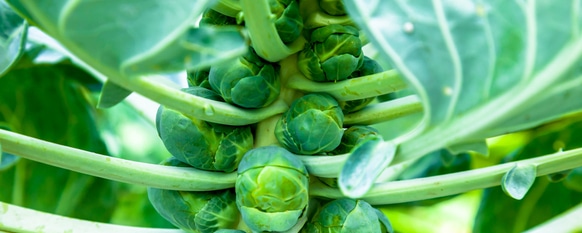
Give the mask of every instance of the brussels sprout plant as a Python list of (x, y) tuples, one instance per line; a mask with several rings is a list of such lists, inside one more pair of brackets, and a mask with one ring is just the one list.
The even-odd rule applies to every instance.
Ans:
[(581, 1), (473, 1), (269, 0), (79, 1), (65, 0), (46, 1), (0, 0), (0, 232), (480, 232), (578, 232), (582, 227), (577, 218), (582, 212), (582, 35)]

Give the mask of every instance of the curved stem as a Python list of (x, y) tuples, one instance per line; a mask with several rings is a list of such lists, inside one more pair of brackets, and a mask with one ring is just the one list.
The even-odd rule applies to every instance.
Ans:
[(147, 186), (164, 189), (178, 190), (197, 191), (218, 190), (233, 187), (236, 179), (236, 173), (227, 173), (204, 171), (191, 168), (165, 166), (131, 161), (90, 152), (52, 143), (26, 136), (4, 130), (0, 130), (0, 141), (5, 151), (28, 159), (86, 174), (122, 182)]
[(304, 37), (300, 37), (288, 46), (283, 43), (275, 27), (275, 19), (270, 10), (268, 0), (241, 0), (242, 8), (245, 22), (245, 26), (249, 32), (253, 48), (254, 48), (258, 55), (271, 62), (276, 62), (285, 58), (299, 51), (304, 47), (305, 41)]
[(0, 230), (10, 232), (27, 233), (40, 232), (68, 232), (73, 233), (80, 232), (85, 233), (116, 232), (139, 233), (184, 233), (184, 231), (177, 229), (167, 229), (153, 228), (133, 227), (95, 222), (65, 217), (59, 215), (51, 214), (29, 209), (18, 206), (0, 202)]
[[(541, 176), (582, 166), (582, 148), (571, 150), (525, 160), (502, 164), (489, 167), (450, 174), (408, 180), (378, 183), (362, 198), (373, 205), (379, 205), (408, 202), (452, 195), (478, 189), (486, 188), (500, 185), (503, 175), (513, 167), (518, 164), (525, 166), (528, 165), (534, 165), (537, 169), (537, 176)], [(338, 189), (315, 183), (310, 189), (310, 195), (332, 198), (339, 198), (344, 196)]]
[(298, 90), (306, 92), (324, 92), (329, 94), (340, 101), (354, 100), (368, 98), (390, 93), (406, 88), (406, 83), (401, 78), (398, 72), (394, 70), (390, 70), (379, 73), (336, 82), (315, 82), (308, 79), (301, 75), (296, 75), (291, 78), (288, 83), (288, 88), (292, 88)]

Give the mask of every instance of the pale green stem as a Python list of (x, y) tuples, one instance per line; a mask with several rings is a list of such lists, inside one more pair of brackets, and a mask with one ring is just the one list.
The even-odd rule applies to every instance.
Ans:
[(165, 166), (131, 161), (90, 152), (74, 148), (64, 146), (3, 130), (0, 130), (0, 141), (5, 151), (25, 158), (54, 166), (86, 174), (122, 182), (147, 186), (164, 189), (195, 191), (218, 190), (233, 187), (236, 179), (236, 173), (227, 173), (204, 171), (191, 168)]
[(423, 107), (419, 99), (416, 95), (412, 95), (384, 102), (369, 105), (358, 111), (345, 115), (344, 121), (344, 125), (354, 125), (358, 124), (363, 125), (369, 125), (383, 122), (401, 117), (422, 111)]
[(292, 76), (289, 81), (287, 87), (306, 92), (324, 92), (329, 94), (339, 101), (344, 101), (368, 98), (390, 93), (406, 88), (406, 84), (402, 79), (397, 71), (393, 70), (390, 70), (379, 73), (335, 82), (318, 82), (312, 81), (299, 74)]
[[(517, 164), (521, 166), (534, 165), (537, 170), (536, 176), (542, 176), (582, 166), (582, 148), (571, 150), (525, 160), (507, 163), (484, 168), (444, 175), (400, 181), (396, 181), (380, 183), (375, 184), (372, 189), (362, 198), (371, 204), (375, 205), (379, 205), (408, 202), (429, 199), (462, 193), (473, 190), (486, 188), (500, 185), (503, 175)], [(314, 183), (310, 188), (311, 195), (329, 198), (341, 198), (343, 195), (340, 190), (322, 184)]]
[(581, 203), (567, 211), (551, 219), (544, 223), (530, 229), (523, 233), (536, 233), (559, 232), (578, 232), (582, 231), (582, 221), (580, 221), (580, 216), (582, 216), (582, 203)]
[(275, 27), (276, 16), (271, 13), (269, 6), (269, 0), (241, 0), (245, 27), (248, 31), (250, 35), (252, 46), (259, 55), (270, 62), (277, 62), (301, 50), (305, 43), (305, 39), (300, 37), (288, 46), (283, 43)]
[(134, 227), (94, 222), (83, 220), (65, 217), (59, 215), (51, 214), (29, 209), (18, 206), (0, 202), (0, 230), (5, 231), (19, 233), (54, 232), (83, 233), (121, 232), (128, 233), (184, 233), (184, 231), (177, 229), (143, 228), (141, 227)]

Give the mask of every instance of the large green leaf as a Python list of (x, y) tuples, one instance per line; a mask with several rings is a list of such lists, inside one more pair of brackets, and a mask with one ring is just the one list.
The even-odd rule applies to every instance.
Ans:
[(172, 72), (187, 69), (191, 69), (241, 54), (246, 50), (243, 39), (238, 32), (231, 28), (223, 30), (211, 28), (193, 28), (196, 18), (215, 1), (208, 0), (177, 0), (169, 1), (143, 0), (138, 2), (109, 0), (101, 1), (85, 1), (63, 0), (46, 2), (42, 1), (30, 1), (8, 0), (9, 3), (29, 20), (55, 38), (74, 54), (98, 69), (112, 69), (125, 76), (163, 72)]
[(370, 40), (416, 90), (424, 105), (425, 114), (423, 121), (415, 131), (395, 140), (401, 145), (393, 162), (416, 158), (439, 148), (470, 142), (491, 136), (531, 127), (582, 109), (582, 66), (580, 60), (582, 54), (581, 13), (582, 1), (468, 1), (434, 0), (430, 2), (410, 1), (347, 0), (345, 6), (352, 18), (361, 28)]
[[(6, 122), (12, 131), (58, 143), (100, 153), (108, 153), (95, 124), (95, 112), (91, 110), (81, 83), (92, 78), (79, 69), (68, 65), (63, 64), (52, 66), (40, 65), (19, 69), (14, 69), (7, 73), (0, 81), (0, 122)], [(115, 193), (117, 184), (111, 181), (81, 174), (24, 159), (20, 159), (14, 166), (0, 172), (0, 200), (43, 211), (98, 221), (109, 221), (117, 201)]]
[(0, 76), (7, 71), (10, 67), (17, 59), (23, 51), (26, 39), (26, 36), (28, 25), (24, 19), (19, 16), (8, 6), (4, 0), (0, 0)]
[[(582, 197), (579, 190), (572, 189), (564, 182), (552, 182), (546, 177), (539, 177), (522, 200), (516, 200), (505, 194), (501, 188), (496, 187), (485, 190), (475, 221), (473, 232), (520, 232), (542, 223), (578, 204), (582, 201)], [(549, 127), (538, 128), (532, 132), (536, 135), (533, 140), (507, 157), (505, 161), (515, 161), (548, 154), (560, 150), (567, 150), (582, 147), (582, 121), (569, 124), (560, 123)]]

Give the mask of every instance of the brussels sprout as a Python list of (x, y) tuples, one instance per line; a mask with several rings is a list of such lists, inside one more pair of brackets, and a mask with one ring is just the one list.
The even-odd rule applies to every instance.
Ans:
[(322, 10), (326, 13), (330, 15), (338, 16), (345, 15), (347, 14), (345, 10), (343, 2), (340, 0), (319, 0), (319, 4)]
[[(244, 154), (253, 147), (253, 136), (249, 126), (239, 127), (230, 126), (211, 123), (188, 117), (177, 111), (160, 106), (157, 116), (157, 127), (159, 135), (168, 151), (179, 160), (199, 169), (207, 170), (231, 172), (236, 169), (240, 160)], [(220, 97), (211, 91), (200, 87), (191, 87), (183, 90), (189, 93), (218, 101)]]
[(372, 233), (376, 232), (380, 233), (387, 232), (393, 232), (391, 225), (385, 215), (364, 201), (360, 200), (355, 200), (344, 198), (332, 201), (324, 205), (303, 230), (303, 232), (312, 233), (340, 233), (363, 232)]
[(286, 44), (295, 41), (300, 35), (303, 28), (303, 20), (299, 10), (299, 4), (294, 0), (269, 0), (270, 9), (272, 13), (276, 16), (275, 27), (277, 31), (282, 42)]
[(246, 55), (238, 59), (212, 66), (209, 73), (208, 80), (213, 89), (219, 93), (224, 98), (226, 102), (247, 108), (260, 108), (269, 105), (279, 96), (280, 90), (280, 83), (278, 75), (278, 66), (267, 62), (258, 57), (251, 47)]
[(236, 19), (235, 18), (224, 15), (212, 9), (207, 9), (204, 13), (200, 22), (200, 24), (215, 25), (219, 26), (222, 25), (236, 25), (237, 23)]
[(350, 75), (361, 67), (364, 60), (364, 56), (362, 50), (362, 43), (359, 37), (359, 33), (357, 29), (353, 27), (334, 24), (322, 27), (314, 30), (311, 35), (310, 41), (298, 55), (298, 69), (309, 79), (320, 82), (331, 81), (339, 81), (347, 79)]
[[(187, 78), (188, 84), (190, 87), (195, 86), (204, 87), (202, 88), (208, 89), (212, 89), (212, 88), (208, 80), (209, 72), (210, 72), (210, 68), (209, 67), (207, 68), (199, 69), (187, 72)], [(219, 101), (224, 101), (221, 96)]]
[(344, 116), (336, 100), (328, 94), (320, 93), (315, 93), (306, 95), (294, 101), (291, 105), (289, 110), (283, 114), (277, 123), (275, 130), (275, 136), (282, 145), (293, 153), (302, 154), (314, 154), (331, 151), (337, 147), (340, 143), (343, 132), (343, 124)]
[[(382, 72), (383, 70), (379, 63), (372, 59), (364, 55), (364, 59), (361, 67), (357, 70), (351, 74), (350, 78), (358, 78), (358, 77), (370, 75)], [(345, 113), (350, 113), (355, 112), (360, 110), (366, 106), (373, 101), (375, 97), (360, 99), (356, 100), (344, 101), (337, 101), (344, 112)]]
[(306, 169), (300, 160), (294, 155), (288, 151), (280, 147), (274, 146), (267, 146), (254, 149), (246, 153), (241, 162), (238, 171), (238, 176), (235, 184), (236, 198), (237, 205), (244, 221), (253, 231), (286, 231), (293, 227), (297, 222), (299, 217), (305, 212), (308, 202), (308, 174)]
[[(240, 220), (240, 214), (236, 206), (236, 200), (234, 191), (232, 189), (216, 191), (195, 192), (167, 190), (148, 187), (148, 197), (153, 206), (160, 215), (177, 227), (188, 232), (214, 232), (219, 229), (226, 228), (235, 228), (238, 224)], [(163, 165), (184, 167), (189, 166), (172, 157), (162, 163)]]
[(378, 137), (380, 133), (376, 129), (369, 126), (356, 125), (350, 127), (344, 131), (341, 141), (337, 148), (330, 153), (335, 154), (343, 154), (348, 153), (356, 146), (371, 138)]

